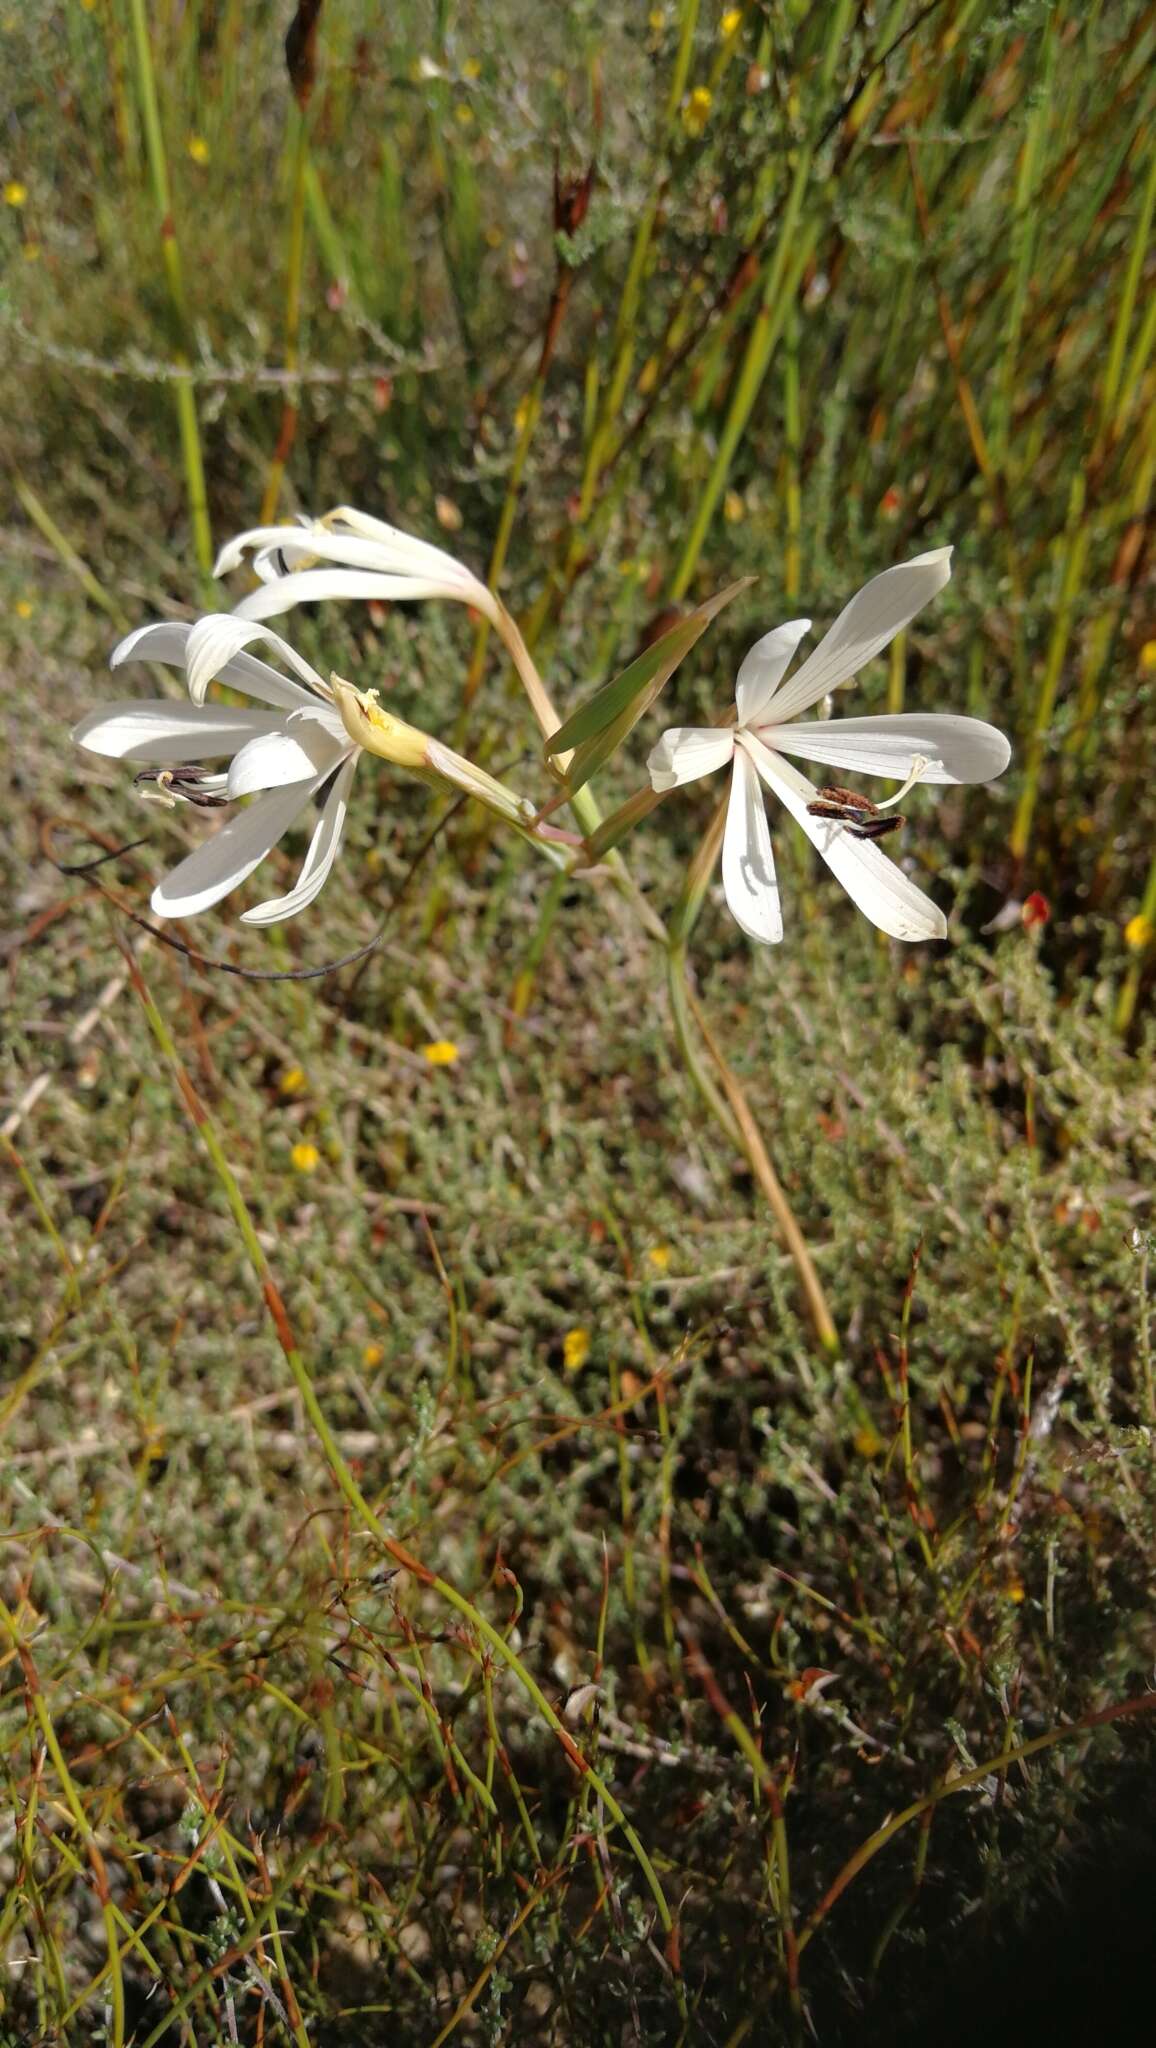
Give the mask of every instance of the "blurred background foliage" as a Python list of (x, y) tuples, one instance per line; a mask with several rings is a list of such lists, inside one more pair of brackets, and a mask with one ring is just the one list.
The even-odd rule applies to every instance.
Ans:
[[(7, 762), (5, 1147), (12, 1176), (4, 1373), (3, 1736), (13, 1815), (2, 1841), (12, 2039), (529, 2041), (887, 2039), (975, 1938), (1023, 1911), (1123, 1809), (1151, 1668), (1151, 983), (1156, 887), (1147, 745), (1156, 675), (1149, 512), (1156, 452), (1154, 6), (764, 0), (718, 7), (273, 6), (238, 0), (77, 0), (0, 13), (5, 512), (0, 583)], [(598, 786), (609, 802), (636, 789), (652, 730), (721, 715), (749, 639), (802, 608), (824, 624), (866, 577), (924, 547), (955, 543), (954, 583), (859, 686), (855, 708), (965, 709), (1005, 727), (1016, 752), (1003, 784), (911, 800), (908, 851), (953, 916), (949, 949), (888, 948), (781, 834), (787, 943), (756, 956), (713, 907), (695, 935), (698, 980), (765, 1126), (845, 1337), (839, 1360), (817, 1359), (758, 1195), (710, 1134), (673, 1058), (654, 962), (595, 887), (551, 903), (523, 849), (393, 779), (360, 784), (348, 859), (317, 910), (265, 940), (215, 921), (184, 936), (232, 968), (316, 966), (387, 932), (369, 961), (313, 984), (230, 979), (145, 938), (67, 865), (149, 835), (100, 877), (136, 912), (183, 834), (66, 746), (122, 626), (236, 601), (211, 579), (213, 546), (257, 518), (348, 501), (436, 537), (502, 585), (564, 712), (682, 605), (755, 574)], [(392, 1530), (515, 1640), (554, 1703), (579, 1690), (570, 1725), (637, 1827), (679, 1923), (665, 1938), (635, 1856), (480, 1638), (352, 1528), (261, 1313), (234, 1224), (121, 962), (129, 935), (235, 1173), (341, 1447)], [(296, 615), (299, 645), (542, 792), (541, 756), (495, 652), (463, 616)], [(709, 813), (693, 790), (628, 843), (635, 874), (665, 911)]]

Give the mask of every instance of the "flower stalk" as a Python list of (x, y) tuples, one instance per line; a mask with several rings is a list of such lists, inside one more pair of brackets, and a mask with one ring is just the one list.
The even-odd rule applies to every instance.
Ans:
[[(676, 1038), (685, 1064), (703, 1099), (726, 1135), (746, 1156), (757, 1181), (775, 1217), (796, 1268), (815, 1330), (823, 1347), (834, 1354), (841, 1348), (838, 1333), (806, 1242), (776, 1172), (742, 1086), (724, 1056), (693, 991), (687, 945), (703, 905), (722, 846), (729, 813), (726, 798), (718, 806), (690, 868), (669, 926), (667, 949), (668, 990)], [(705, 1046), (722, 1086), (722, 1094), (703, 1059), (698, 1040)]]
[(557, 867), (567, 864), (566, 847), (579, 848), (583, 841), (539, 820), (533, 804), (512, 791), (487, 771), (428, 734), (382, 709), (375, 690), (363, 692), (333, 673), (330, 687), (348, 734), (362, 750), (415, 773), (434, 785), (447, 784), (477, 801), (541, 850)]

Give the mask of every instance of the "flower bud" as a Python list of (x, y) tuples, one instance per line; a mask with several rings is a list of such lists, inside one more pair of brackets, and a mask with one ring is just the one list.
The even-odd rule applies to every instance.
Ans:
[(385, 711), (378, 702), (376, 690), (361, 692), (334, 673), (330, 680), (335, 702), (350, 738), (365, 750), (397, 765), (414, 770), (425, 770), (428, 765), (429, 736)]

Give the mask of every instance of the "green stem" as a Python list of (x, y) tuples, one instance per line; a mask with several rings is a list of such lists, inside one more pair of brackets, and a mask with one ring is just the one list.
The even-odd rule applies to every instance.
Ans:
[[(1145, 959), (1152, 947), (1151, 929), (1156, 927), (1156, 855), (1154, 853), (1138, 915), (1146, 923), (1141, 928), (1140, 942), (1119, 993), (1114, 1015), (1114, 1025), (1120, 1033), (1126, 1032), (1130, 1026), (1135, 1012)], [(1145, 936), (1145, 925), (1149, 932)]]
[[(129, 0), (136, 62), (138, 94), (155, 204), (159, 223), (163, 267), (180, 341), (175, 357), (178, 370), (191, 370), (192, 336), (173, 215), (168, 166), (160, 117), (145, 0)], [(186, 484), (186, 494), (197, 562), (206, 580), (211, 577), (214, 558), (195, 396), (188, 374), (177, 378), (174, 388)]]
[[(307, 112), (295, 103), (291, 119), (294, 123), (292, 189), (286, 283), (284, 367), (292, 378), (299, 366), (302, 295), (304, 265), (307, 176), (309, 168)], [(295, 381), (286, 385), (278, 440), (269, 467), (260, 515), (262, 526), (274, 523), (286, 466), (297, 432), (301, 390)]]
[(1144, 266), (1156, 205), (1156, 148), (1153, 148), (1139, 217), (1133, 237), (1108, 358), (1101, 395), (1101, 427), (1106, 430), (1113, 421), (1122, 377), (1128, 334)]
[[(839, 1336), (805, 1240), (772, 1163), (741, 1084), (729, 1066), (690, 987), (687, 942), (700, 913), (722, 843), (729, 800), (725, 797), (717, 808), (701, 846), (688, 871), (683, 890), (671, 918), (667, 941), (668, 987), (676, 1037), (688, 1070), (708, 1107), (728, 1137), (744, 1153), (778, 1223), (794, 1263), (818, 1337), (825, 1348), (835, 1354), (840, 1348)], [(703, 1041), (722, 1085), (722, 1096), (699, 1055), (697, 1039)]]
[(122, 632), (127, 628), (127, 620), (116, 601), (108, 594), (21, 474), (16, 471), (13, 475), (13, 487), (27, 515), (89, 598), (109, 616)]
[[(667, 952), (671, 1012), (678, 1046), (694, 1082), (722, 1129), (746, 1156), (780, 1226), (799, 1277), (819, 1340), (828, 1351), (839, 1351), (839, 1339), (816, 1270), (740, 1084), (728, 1066), (689, 989), (686, 943), (699, 913), (721, 848), (726, 814), (725, 800), (718, 808), (699, 851), (690, 867), (668, 931), (654, 912), (616, 851), (610, 855), (611, 868), (621, 893), (649, 933)], [(523, 681), (545, 738), (558, 730), (560, 723), (530, 654), (513, 619), (499, 603), (497, 624)], [(597, 844), (601, 815), (588, 784), (572, 794), (569, 803), (590, 844)], [(695, 1023), (723, 1083), (724, 1103), (698, 1052)]]
[(675, 602), (684, 596), (692, 580), (716, 507), (726, 488), (731, 466), (760, 392), (791, 309), (802, 273), (814, 249), (818, 231), (813, 223), (800, 228), (800, 215), (811, 167), (811, 151), (805, 148), (800, 155), (775, 250), (767, 269), (763, 291), (710, 474), (695, 511), (690, 531), (670, 589)]
[(1017, 861), (1022, 861), (1028, 849), (1051, 722), (1073, 624), (1075, 604), (1081, 587), (1091, 533), (1084, 519), (1085, 499), (1085, 479), (1082, 469), (1072, 479), (1065, 539), (1065, 554), (1054, 624), (1028, 745), (1023, 788), (1014, 818), (1010, 842), (1011, 852)]

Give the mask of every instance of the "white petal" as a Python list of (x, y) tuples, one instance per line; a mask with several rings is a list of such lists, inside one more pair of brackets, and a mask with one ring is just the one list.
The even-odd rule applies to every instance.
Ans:
[(735, 748), (732, 783), (722, 850), (722, 879), (728, 907), (745, 933), (756, 942), (772, 944), (781, 941), (784, 929), (764, 797), (755, 768), (741, 746)]
[(191, 629), (186, 650), (188, 689), (194, 702), (202, 702), (212, 679), (235, 682), (250, 694), (291, 709), (315, 705), (317, 698), (266, 664), (241, 652), (254, 639), (268, 643), (304, 682), (327, 698), (330, 691), (317, 672), (282, 638), (227, 613), (206, 615)]
[(248, 529), (235, 536), (220, 549), (214, 565), (213, 576), (219, 580), (240, 565), (247, 552), (284, 546), (288, 549), (299, 549), (313, 529), (313, 521), (306, 519), (293, 523), (285, 522)]
[(747, 734), (740, 739), (764, 780), (803, 829), (859, 909), (873, 924), (893, 938), (912, 942), (946, 937), (946, 919), (941, 911), (874, 842), (854, 839), (844, 824), (811, 816), (806, 807), (815, 797), (813, 785), (784, 759), (773, 753), (754, 736)]
[(470, 571), (442, 551), (399, 535), (397, 545), (317, 526), (302, 529), (266, 529), (267, 538), (254, 554), (253, 567), (264, 582), (324, 562), (375, 573), (468, 585), (475, 581)]
[(339, 506), (328, 515), (335, 530), (353, 533), (373, 540), (391, 553), (398, 564), (424, 565), (427, 570), (437, 568), (473, 581), (477, 580), (465, 564), (438, 546), (401, 530), (353, 507)]
[(347, 815), (348, 799), (357, 760), (356, 754), (347, 761), (335, 780), (315, 829), (298, 881), (293, 889), (282, 897), (270, 899), (242, 914), (242, 922), (261, 926), (270, 925), (295, 915), (315, 899), (330, 874), (340, 847)]
[(175, 765), (232, 754), (247, 743), (277, 729), (283, 722), (280, 715), (214, 705), (201, 707), (186, 704), (129, 700), (112, 703), (90, 713), (72, 730), (72, 740), (94, 754), (144, 764)]
[(470, 604), (492, 616), (497, 608), (483, 585), (448, 578), (377, 574), (366, 570), (336, 569), (304, 570), (276, 578), (247, 595), (234, 610), (238, 620), (261, 620), (283, 613), (299, 603), (315, 602), (331, 598), (378, 600), (382, 602), (407, 602), (430, 598), (446, 599)]
[(750, 725), (768, 705), (800, 642), (811, 627), (810, 619), (797, 619), (776, 627), (759, 639), (749, 650), (740, 667), (736, 685), (736, 701), (740, 725)]
[(793, 718), (858, 673), (949, 581), (951, 548), (944, 548), (921, 555), (874, 578), (853, 597), (816, 648), (782, 690), (773, 705), (776, 724)]
[[(213, 572), (219, 577), (238, 566), (247, 550), (254, 552), (257, 573), (265, 577), (293, 572), (299, 563), (311, 557), (387, 573), (434, 575), (471, 582), (475, 580), (467, 568), (443, 550), (350, 508), (337, 508), (324, 523), (313, 521), (253, 528), (237, 536), (222, 549)], [(277, 555), (283, 556), (282, 566), (277, 565)]]
[(269, 734), (256, 737), (239, 750), (229, 769), (228, 795), (233, 800), (259, 791), (328, 775), (350, 751), (350, 741), (339, 721), (339, 737), (307, 716), (297, 716)]
[(318, 779), (266, 794), (236, 816), (200, 846), (154, 889), (151, 900), (153, 911), (161, 917), (186, 917), (211, 907), (247, 877), (299, 815), (319, 785)]
[[(295, 685), (266, 663), (247, 653), (237, 652), (215, 671), (217, 679), (261, 701), (289, 709), (297, 708), (303, 701), (302, 694)], [(110, 666), (114, 668), (127, 660), (149, 660), (184, 668), (187, 662), (189, 641), (196, 628), (184, 622), (157, 622), (137, 629), (118, 644), (110, 658)], [(274, 644), (284, 647), (284, 643), (275, 640)]]
[(647, 765), (654, 791), (665, 791), (705, 776), (726, 765), (733, 753), (735, 734), (731, 728), (671, 728), (663, 733), (648, 757)]
[(774, 750), (849, 772), (877, 775), (890, 780), (905, 782), (915, 756), (922, 756), (928, 764), (919, 780), (937, 784), (985, 783), (1001, 775), (1010, 760), (1011, 746), (1002, 732), (982, 721), (951, 714), (897, 714), (758, 728), (758, 736)]
[(147, 659), (174, 666), (184, 666), (186, 644), (192, 628), (188, 622), (160, 621), (142, 625), (125, 636), (113, 650), (109, 659), (109, 666), (114, 669), (129, 659)]

